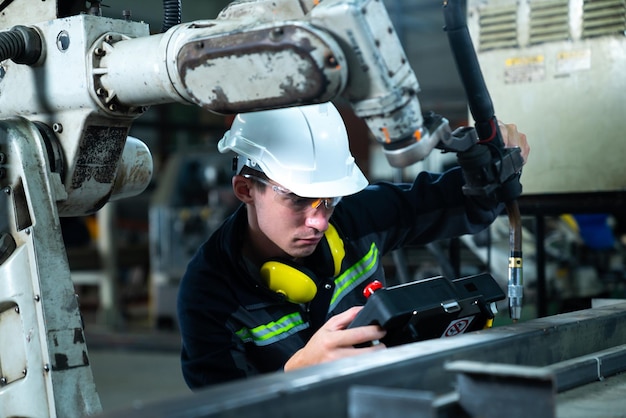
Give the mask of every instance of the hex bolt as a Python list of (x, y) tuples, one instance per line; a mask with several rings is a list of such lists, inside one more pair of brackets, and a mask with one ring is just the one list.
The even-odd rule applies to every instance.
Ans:
[(2, 376), (4, 377), (0, 377), (0, 385), (4, 386), (7, 385), (8, 382), (6, 377)]
[(19, 314), (20, 312), (19, 306), (17, 306), (14, 308), (15, 312)]
[(101, 47), (97, 47), (96, 49), (95, 47), (94, 53), (96, 56), (101, 57), (105, 55), (106, 55), (106, 51), (102, 48)]
[(50, 366), (47, 362), (45, 365), (44, 363), (44, 370), (45, 372), (49, 372), (50, 370)]
[(40, 299), (40, 295), (35, 295), (34, 298), (35, 301), (38, 302), (39, 302), (41, 298)]

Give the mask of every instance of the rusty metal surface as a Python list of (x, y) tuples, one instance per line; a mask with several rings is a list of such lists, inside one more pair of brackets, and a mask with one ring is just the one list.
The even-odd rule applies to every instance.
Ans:
[[(338, 94), (343, 87), (341, 61), (340, 51), (331, 49), (327, 44), (328, 39), (320, 38), (320, 34), (302, 25), (281, 25), (209, 37), (203, 37), (183, 45), (177, 55), (178, 71), (188, 93), (197, 104), (209, 110), (221, 113), (232, 113), (292, 105), (296, 103), (309, 103), (326, 101)], [(221, 75), (234, 73), (239, 80), (236, 84)]]
[(154, 169), (152, 156), (147, 145), (138, 139), (130, 136), (126, 138), (124, 150), (118, 167), (111, 197), (111, 201), (138, 195), (139, 193), (143, 192), (151, 181)]
[(58, 212), (64, 216), (94, 213), (103, 207), (109, 200), (119, 163), (124, 148), (128, 127), (86, 125), (77, 145), (76, 160), (71, 162), (66, 181), (66, 189), (68, 193), (68, 198), (58, 203)]

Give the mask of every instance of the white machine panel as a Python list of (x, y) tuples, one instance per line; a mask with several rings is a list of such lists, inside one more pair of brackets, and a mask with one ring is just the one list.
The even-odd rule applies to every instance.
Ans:
[(626, 3), (622, 0), (468, 0), (468, 25), (483, 73), (493, 101), (496, 115), (502, 121), (516, 123), (521, 131), (528, 135), (532, 157), (524, 168), (522, 179), (525, 194), (541, 194), (622, 191), (626, 189), (626, 74)]

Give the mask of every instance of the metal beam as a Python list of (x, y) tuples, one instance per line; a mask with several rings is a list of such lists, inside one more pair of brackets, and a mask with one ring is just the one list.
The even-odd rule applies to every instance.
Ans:
[(626, 303), (612, 305), (553, 316), (448, 338), (424, 341), (391, 348), (387, 350), (285, 373), (276, 373), (213, 387), (189, 396), (135, 408), (131, 413), (117, 412), (102, 417), (131, 416), (136, 417), (167, 418), (234, 417), (244, 418), (276, 416), (318, 417), (322, 415), (337, 417), (348, 417), (348, 396), (350, 387), (373, 385), (382, 387), (429, 391), (438, 396), (452, 392), (456, 375), (444, 369), (450, 361), (464, 360), (543, 367), (622, 345), (626, 343)]

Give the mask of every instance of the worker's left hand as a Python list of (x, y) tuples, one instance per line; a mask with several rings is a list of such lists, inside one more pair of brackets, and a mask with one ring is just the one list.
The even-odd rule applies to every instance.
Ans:
[(530, 147), (527, 141), (526, 134), (519, 132), (517, 126), (514, 124), (506, 124), (500, 121), (498, 121), (503, 140), (505, 147), (516, 147), (520, 148), (521, 153), (524, 163), (526, 163), (530, 151)]
[[(285, 372), (308, 366), (313, 365), (370, 352), (385, 349), (385, 344), (377, 342), (386, 335), (386, 331), (376, 325), (370, 325), (347, 329), (349, 325), (355, 318), (357, 314), (363, 307), (358, 305), (332, 317), (314, 334), (306, 345), (295, 353), (287, 362), (284, 367)], [(373, 345), (356, 347), (374, 341), (379, 343)]]

